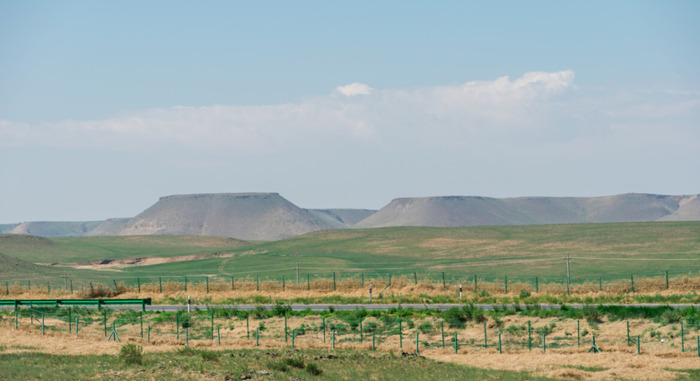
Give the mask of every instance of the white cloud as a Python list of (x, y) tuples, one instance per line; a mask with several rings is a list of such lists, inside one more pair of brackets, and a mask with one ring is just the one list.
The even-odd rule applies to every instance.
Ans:
[(360, 83), (355, 82), (355, 83), (337, 87), (335, 90), (342, 94), (349, 97), (359, 95), (368, 95), (374, 90), (366, 84)]
[(51, 123), (27, 124), (0, 120), (0, 146), (42, 146), (146, 151), (184, 148), (205, 151), (222, 151), (248, 154), (312, 150), (316, 147), (354, 147), (358, 150), (377, 148), (384, 150), (440, 150), (451, 147), (481, 151), (510, 149), (527, 150), (534, 152), (566, 152), (566, 144), (597, 146), (604, 138), (625, 139), (625, 145), (650, 144), (649, 139), (642, 139), (613, 126), (637, 126), (645, 131), (666, 132), (679, 139), (700, 142), (696, 128), (699, 111), (697, 92), (670, 95), (666, 89), (655, 92), (629, 92), (621, 96), (614, 91), (590, 91), (574, 88), (574, 71), (567, 70), (558, 72), (531, 72), (514, 79), (503, 77), (490, 81), (473, 81), (459, 84), (402, 90), (389, 89), (375, 90), (364, 84), (356, 83), (336, 88), (342, 97), (330, 94), (296, 103), (254, 106), (236, 106), (218, 105), (203, 107), (178, 106), (167, 109), (153, 109), (105, 120), (79, 121), (69, 120)]

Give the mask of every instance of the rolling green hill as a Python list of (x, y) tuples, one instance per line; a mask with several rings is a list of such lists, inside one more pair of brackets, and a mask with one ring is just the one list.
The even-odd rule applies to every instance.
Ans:
[[(574, 224), (562, 225), (506, 226), (447, 228), (406, 227), (320, 231), (287, 240), (251, 244), (226, 238), (166, 236), (46, 238), (0, 235), (0, 252), (31, 262), (73, 262), (90, 260), (140, 257), (169, 257), (202, 253), (227, 252), (230, 256), (141, 266), (128, 266), (115, 271), (90, 271), (90, 275), (105, 278), (212, 275), (241, 277), (249, 275), (293, 277), (298, 262), (301, 274), (329, 274), (333, 272), (346, 277), (350, 274), (439, 274), (443, 272), (458, 277), (477, 274), (481, 276), (564, 276), (566, 268), (564, 258), (567, 252), (572, 256), (572, 277), (627, 277), (631, 274), (659, 274), (663, 271), (686, 272), (700, 270), (700, 222), (655, 222), (649, 223)], [(5, 268), (2, 273), (7, 274), (13, 270)]]

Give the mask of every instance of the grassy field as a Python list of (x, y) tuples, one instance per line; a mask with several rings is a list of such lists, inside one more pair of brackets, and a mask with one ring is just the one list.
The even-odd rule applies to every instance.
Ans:
[(280, 350), (236, 350), (214, 351), (184, 348), (169, 352), (151, 352), (144, 355), (139, 363), (128, 364), (117, 355), (58, 355), (35, 353), (0, 353), (0, 379), (45, 379), (60, 380), (113, 379), (148, 380), (156, 379), (179, 380), (197, 380), (212, 379), (227, 380), (250, 379), (283, 380), (297, 379), (350, 380), (374, 379), (391, 380), (433, 380), (437, 373), (444, 380), (553, 380), (549, 378), (534, 376), (528, 372), (519, 372), (483, 369), (448, 363), (442, 363), (419, 357), (404, 357), (391, 354), (379, 354), (360, 351), (337, 351), (331, 354), (327, 351), (311, 350), (298, 351)]
[[(32, 262), (65, 262), (142, 257), (174, 257), (197, 254), (226, 253), (225, 257), (172, 262), (141, 266), (126, 266), (89, 273), (97, 279), (114, 279), (165, 276), (249, 276), (294, 278), (297, 263), (302, 275), (329, 277), (332, 271), (345, 278), (363, 273), (368, 276), (392, 274), (412, 276), (414, 271), (420, 275), (438, 277), (444, 272), (456, 279), (471, 275), (508, 277), (514, 280), (520, 277), (563, 277), (566, 272), (566, 253), (572, 257), (572, 277), (576, 280), (629, 278), (630, 274), (660, 274), (667, 270), (675, 274), (696, 274), (700, 266), (700, 222), (665, 222), (661, 223), (631, 223), (443, 228), (409, 227), (321, 231), (286, 240), (251, 244), (226, 238), (208, 237), (145, 236), (129, 237), (83, 237), (50, 239), (21, 236), (0, 235), (0, 253)], [(3, 274), (12, 275), (12, 269), (4, 269)], [(98, 266), (85, 270), (98, 270)]]

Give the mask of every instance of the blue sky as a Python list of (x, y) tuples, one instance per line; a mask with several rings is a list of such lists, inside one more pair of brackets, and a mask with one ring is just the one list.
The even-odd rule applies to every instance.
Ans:
[(32, 2), (0, 1), (0, 185), (0, 224), (33, 220), (88, 220), (135, 215), (165, 195), (183, 193), (273, 191), (304, 207), (380, 208), (395, 197), (442, 195), (523, 196), (598, 196), (630, 192), (674, 194), (700, 194), (700, 27), (697, 22), (700, 3), (691, 1), (539, 2), (232, 2)]

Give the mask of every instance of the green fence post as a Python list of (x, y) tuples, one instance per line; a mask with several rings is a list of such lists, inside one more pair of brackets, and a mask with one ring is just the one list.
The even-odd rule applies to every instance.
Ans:
[(310, 276), (307, 272), (307, 291), (310, 291)]
[(284, 326), (285, 342), (288, 342), (288, 333), (287, 322), (287, 318), (285, 314), (284, 319)]
[(79, 316), (77, 316), (75, 321), (76, 321), (75, 326), (76, 330), (75, 328), (76, 339), (78, 337), (79, 327)]
[(637, 336), (637, 353), (639, 356), (640, 352), (640, 336)]
[(180, 326), (179, 319), (179, 312), (177, 312), (176, 315), (176, 335), (178, 342), (179, 340), (179, 330)]
[(17, 331), (18, 327), (18, 308), (16, 304), (15, 306), (15, 328)]
[(546, 337), (544, 333), (542, 335), (543, 351), (543, 353), (546, 353)]
[(255, 343), (256, 347), (259, 346), (259, 328), (256, 328), (255, 335), (256, 345)]
[(444, 329), (444, 322), (441, 321), (441, 334), (442, 344), (442, 348), (445, 348), (445, 344)]
[(6, 295), (9, 295), (9, 282), (6, 281)]
[(360, 343), (363, 343), (363, 325), (361, 320), (359, 325), (360, 327)]
[(285, 278), (283, 274), (282, 277), (282, 290), (285, 291), (286, 289), (285, 282)]
[(577, 320), (577, 345), (580, 346), (580, 320)]
[(700, 335), (698, 336), (696, 336), (696, 344), (697, 354), (699, 358), (700, 356)]
[(322, 321), (323, 339), (324, 344), (326, 341), (326, 330), (325, 317), (322, 317)]
[(295, 331), (293, 328), (291, 335), (292, 338), (291, 343), (291, 348), (294, 349), (295, 335)]
[(186, 275), (184, 278), (184, 290), (187, 291), (188, 289), (188, 280)]
[(206, 294), (209, 294), (209, 278), (208, 276), (204, 279), (206, 279)]
[(150, 343), (150, 336), (151, 328), (150, 324), (147, 328), (147, 342)]
[(681, 347), (683, 353), (684, 351), (684, 325), (682, 321), (681, 322)]
[(400, 347), (402, 350), (402, 322), (399, 318), (399, 337)]
[(234, 291), (235, 289), (234, 282), (234, 278), (232, 275), (231, 280), (231, 290)]
[(141, 338), (143, 338), (143, 311), (141, 311), (140, 314), (140, 330)]
[(630, 338), (629, 325), (629, 321), (626, 321), (627, 340), (627, 346), (630, 346)]
[(42, 315), (42, 337), (45, 333), (44, 317), (44, 316), (43, 312)]
[(392, 275), (390, 272), (388, 275), (388, 285), (391, 286), (392, 276)]
[(31, 290), (31, 282), (29, 279), (28, 284), (28, 292), (32, 291)]
[(113, 281), (115, 288), (115, 292), (119, 293), (117, 292), (119, 292), (118, 286), (115, 279), (113, 279)]
[(445, 274), (446, 273), (442, 272), (442, 276), (443, 290), (445, 290), (446, 289)]
[(372, 351), (376, 350), (375, 349), (375, 334), (373, 331), (372, 336)]
[(487, 328), (485, 320), (483, 324), (484, 328), (484, 348), (487, 348)]
[(259, 291), (259, 277), (260, 276), (256, 275), (256, 291)]
[(72, 331), (72, 321), (71, 312), (72, 308), (69, 308), (68, 311), (68, 320), (67, 318), (69, 325), (69, 333), (73, 332)]
[(416, 335), (416, 353), (418, 356), (419, 352), (419, 333), (417, 330)]
[(185, 329), (185, 345), (188, 346), (189, 336), (188, 334), (189, 326), (186, 326)]
[(141, 288), (140, 279), (141, 278), (137, 277), (137, 285), (139, 294), (141, 292)]
[(417, 276), (416, 272), (413, 273), (414, 277), (414, 285), (417, 285)]
[(217, 343), (220, 347), (220, 327), (217, 327)]
[(104, 332), (105, 338), (107, 335), (107, 311), (105, 308), (103, 311), (103, 318)]
[(667, 291), (669, 288), (669, 282), (668, 271), (665, 272), (666, 287)]
[(535, 284), (536, 292), (539, 292), (538, 278), (536, 275), (535, 280)]
[(163, 278), (159, 277), (159, 291), (160, 293), (164, 292), (162, 290), (162, 279)]
[(333, 290), (336, 291), (336, 279), (335, 272), (333, 272)]
[(250, 315), (246, 314), (246, 324), (247, 338), (249, 338), (249, 316)]
[(213, 341), (214, 335), (214, 313), (212, 310), (211, 317), (211, 338)]
[(634, 278), (632, 273), (631, 276), (631, 287), (630, 291), (635, 292), (634, 287)]
[(48, 281), (47, 282), (47, 288), (48, 294), (51, 294), (51, 284), (50, 280)]
[(95, 294), (92, 282), (90, 282), (91, 294), (91, 296), (94, 296)]
[(602, 291), (602, 277), (599, 277), (599, 291)]
[(531, 350), (532, 348), (531, 328), (531, 323), (528, 319), (528, 349)]
[(331, 333), (332, 339), (332, 349), (335, 349), (335, 332), (333, 329)]
[(458, 342), (457, 333), (454, 333), (454, 351), (456, 355), (458, 352)]
[(478, 292), (477, 279), (477, 275), (474, 275), (474, 291), (475, 293)]
[(502, 354), (501, 341), (501, 333), (499, 333), (498, 336), (498, 348), (499, 354)]
[(72, 295), (73, 293), (73, 289), (72, 278), (70, 281), (70, 291)]
[(505, 294), (509, 293), (508, 292), (508, 279), (506, 275), (504, 279), (505, 285)]

